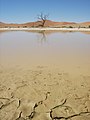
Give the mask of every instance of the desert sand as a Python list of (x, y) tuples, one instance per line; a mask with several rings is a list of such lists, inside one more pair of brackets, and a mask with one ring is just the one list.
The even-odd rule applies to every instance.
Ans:
[(64, 70), (59, 67), (38, 66), (26, 69), (20, 68), (19, 66), (12, 68), (5, 68), (2, 66), (0, 66), (0, 120), (59, 120), (90, 120), (90, 74), (89, 70), (81, 69), (78, 67), (75, 71), (74, 69), (70, 71)]
[[(49, 27), (54, 28), (54, 27), (59, 28), (90, 28), (90, 21), (84, 22), (83, 23), (69, 22), (65, 21), (67, 22), (58, 22), (50, 20), (46, 20), (44, 26), (44, 27), (48, 27), (49, 29)], [(32, 27), (36, 28), (34, 27), (40, 27), (42, 25), (42, 21), (36, 21), (34, 22), (29, 22), (20, 24), (12, 23), (6, 23), (0, 22), (0, 28), (21, 28), (19, 27), (24, 28), (34, 28)]]

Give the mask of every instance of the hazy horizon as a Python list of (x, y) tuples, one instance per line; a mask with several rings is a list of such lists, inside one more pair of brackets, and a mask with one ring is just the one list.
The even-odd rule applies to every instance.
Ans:
[[(36, 21), (32, 21), (20, 22), (8, 22), (0, 21), (1, 23), (12, 24), (23, 24), (31, 22), (37, 22), (39, 20), (34, 20)], [(49, 19), (46, 19), (54, 22), (68, 22), (77, 23), (78, 24), (79, 23), (90, 22), (90, 20), (86, 21), (77, 22), (75, 21), (57, 21)]]
[(0, 0), (0, 22), (11, 23), (23, 23), (37, 21), (37, 15), (41, 12), (43, 12), (45, 14), (49, 14), (49, 18), (48, 19), (53, 21), (62, 22), (83, 22), (90, 21), (90, 15), (89, 17), (90, 9), (90, 0)]

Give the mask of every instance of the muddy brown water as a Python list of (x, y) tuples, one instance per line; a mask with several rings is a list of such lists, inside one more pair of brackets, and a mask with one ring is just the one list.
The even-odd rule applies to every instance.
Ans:
[(38, 32), (22, 31), (7, 31), (3, 32), (0, 32), (0, 65), (5, 67), (20, 66), (24, 68), (24, 67), (41, 66), (57, 66), (64, 69), (68, 69), (80, 68), (84, 70), (89, 71), (90, 69), (90, 34), (86, 34), (78, 32), (48, 32), (42, 31)]

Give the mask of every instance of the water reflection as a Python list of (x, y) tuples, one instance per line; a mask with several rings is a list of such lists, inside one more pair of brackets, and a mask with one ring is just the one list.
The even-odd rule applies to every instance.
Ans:
[(47, 38), (46, 39), (47, 36), (45, 32), (45, 30), (41, 31), (39, 31), (39, 36), (40, 34), (39, 40), (41, 44), (44, 42), (46, 42)]
[[(39, 65), (46, 66), (50, 65), (64, 66), (64, 67), (69, 66), (70, 69), (70, 66), (83, 66), (89, 68), (90, 66), (90, 35), (77, 32), (69, 32), (43, 31), (38, 31), (40, 32), (34, 31), (35, 32), (29, 31), (10, 31), (8, 32), (3, 32), (0, 36), (0, 64), (4, 66), (10, 66), (15, 65), (28, 66)], [(38, 44), (38, 40), (41, 44), (42, 45)], [(48, 44), (43, 44), (46, 43)]]
[[(37, 38), (40, 44), (41, 42), (41, 44), (47, 42), (48, 40), (48, 38), (47, 37), (51, 35), (59, 33), (58, 34), (73, 33), (73, 31), (71, 31), (67, 32), (69, 31), (57, 31), (53, 30), (55, 31), (50, 30), (52, 31), (48, 30), (50, 31), (44, 30), (40, 31), (36, 31), (34, 32), (38, 33)], [(30, 30), (29, 32), (31, 32)]]

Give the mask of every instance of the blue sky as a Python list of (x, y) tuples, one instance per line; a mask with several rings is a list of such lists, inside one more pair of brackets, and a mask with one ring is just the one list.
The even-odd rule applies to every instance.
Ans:
[(90, 0), (0, 0), (0, 20), (1, 22), (16, 23), (23, 23), (32, 21), (36, 21), (37, 19), (37, 15), (41, 12), (43, 12), (45, 14), (49, 14), (49, 18), (50, 20), (59, 21), (70, 21), (79, 22), (90, 21)]

